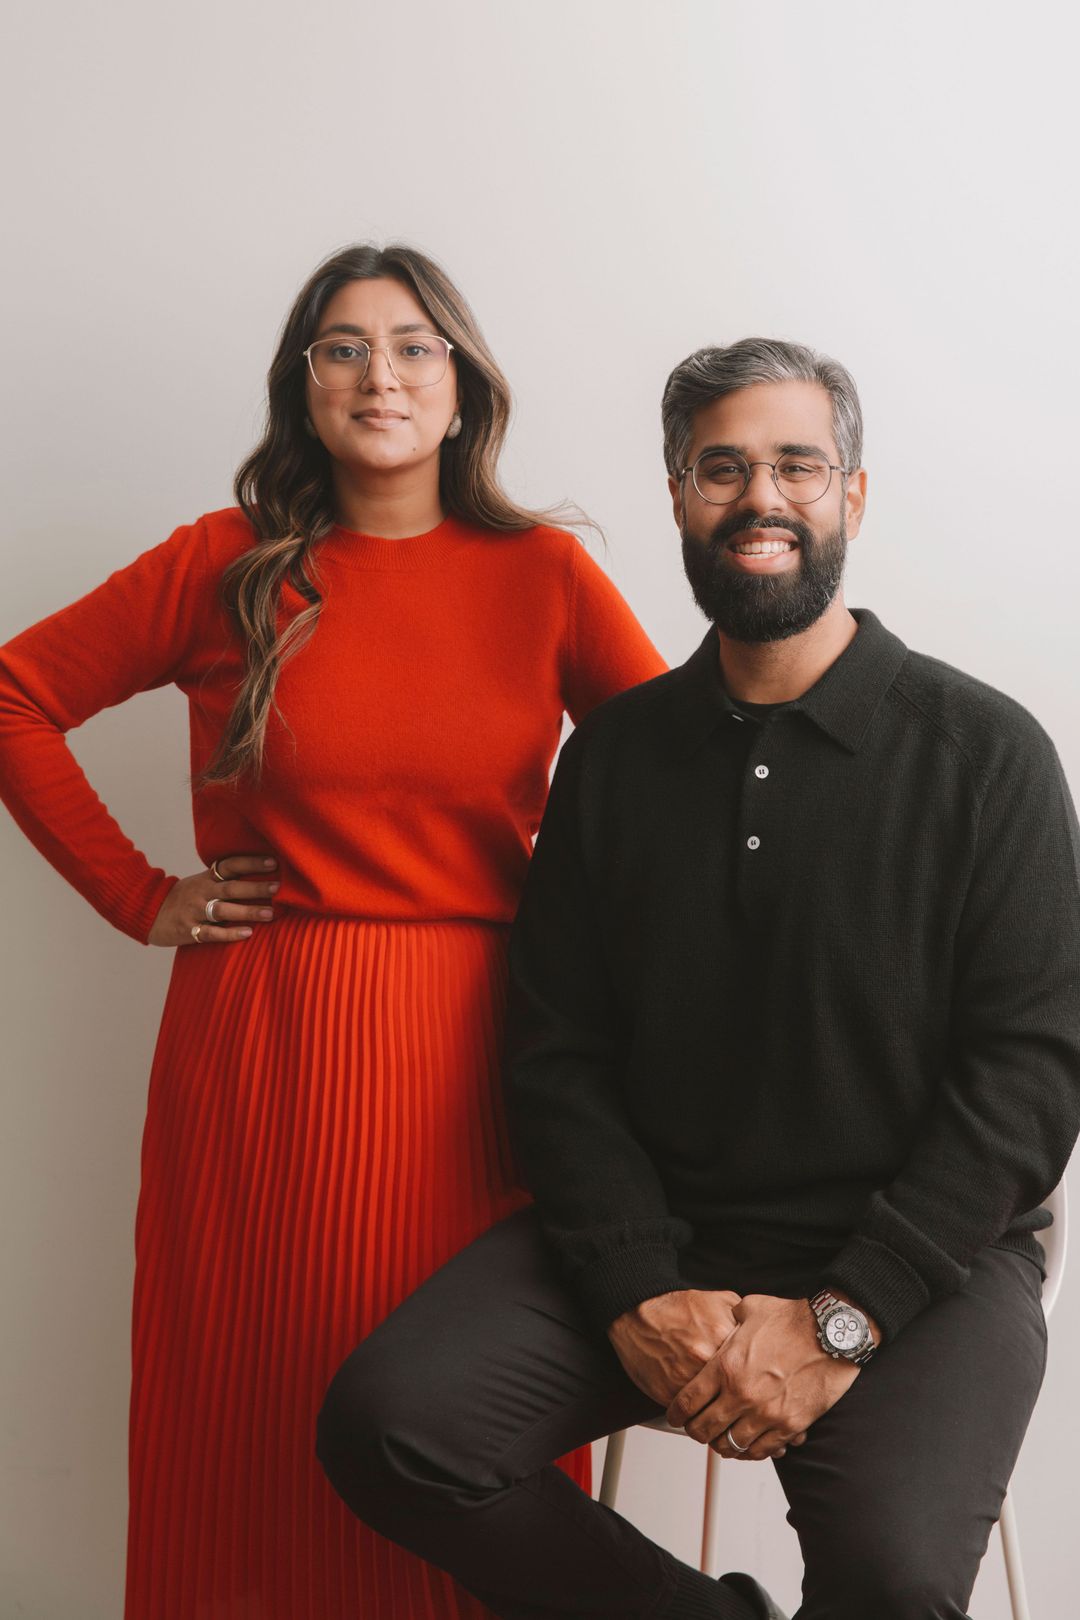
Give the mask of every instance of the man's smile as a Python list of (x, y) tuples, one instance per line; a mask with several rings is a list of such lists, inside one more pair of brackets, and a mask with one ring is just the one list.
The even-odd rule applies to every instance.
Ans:
[(797, 549), (797, 542), (793, 539), (775, 538), (765, 539), (750, 538), (729, 542), (729, 549), (741, 555), (770, 555), (782, 553)]
[(745, 574), (764, 574), (790, 571), (798, 567), (799, 542), (787, 533), (772, 531), (768, 533), (743, 531), (727, 542), (725, 549), (728, 565)]

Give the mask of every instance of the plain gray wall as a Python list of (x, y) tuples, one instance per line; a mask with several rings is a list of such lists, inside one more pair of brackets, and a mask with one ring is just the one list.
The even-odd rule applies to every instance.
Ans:
[[(759, 332), (802, 339), (841, 357), (858, 377), (866, 411), (870, 506), (850, 569), (849, 601), (873, 606), (909, 644), (958, 664), (1019, 697), (1056, 737), (1075, 788), (1080, 782), (1076, 656), (1076, 238), (1071, 199), (1076, 14), (1047, 5), (806, 6), (612, 0), (376, 5), (332, 1), (69, 4), (22, 9), (10, 28), (6, 98), (5, 511), (0, 639), (63, 604), (200, 512), (229, 503), (232, 471), (257, 432), (265, 371), (286, 305), (316, 260), (347, 240), (406, 238), (436, 254), (465, 288), (520, 403), (504, 471), (514, 492), (535, 503), (570, 494), (607, 529), (606, 564), (669, 660), (684, 658), (703, 631), (682, 577), (660, 458), (658, 400), (667, 369), (694, 346)], [(37, 1620), (114, 1620), (121, 1612), (132, 1232), (146, 1079), (170, 958), (115, 934), (2, 822), (2, 974), (0, 1615)], [(72, 742), (129, 833), (161, 863), (193, 871), (183, 702), (169, 690), (93, 720)], [(1035, 1613), (1066, 1613), (1080, 1567), (1067, 1499), (1080, 1433), (1070, 1371), (1080, 1351), (1080, 1287), (1067, 1286), (1052, 1332), (1052, 1369), (1014, 1482)], [(684, 1556), (695, 1556), (702, 1454), (687, 1442), (637, 1433), (628, 1451), (627, 1510)], [(791, 1609), (797, 1601), (798, 1555), (767, 1467), (726, 1468), (729, 1564), (756, 1569)], [(983, 1620), (1007, 1615), (996, 1538), (973, 1604)]]

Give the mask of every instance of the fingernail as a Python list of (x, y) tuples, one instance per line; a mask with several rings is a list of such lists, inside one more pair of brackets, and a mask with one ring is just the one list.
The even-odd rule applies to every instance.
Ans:
[(273, 911), (270, 909), (260, 909), (258, 913), (259, 917), (263, 920), (271, 920), (273, 917)]
[(250, 937), (253, 931), (249, 928), (241, 928), (239, 931), (241, 937)]
[(275, 859), (271, 858), (264, 858), (263, 862), (264, 868), (271, 868), (276, 867), (277, 863)]
[(271, 893), (275, 893), (280, 887), (280, 882), (276, 881), (268, 885)]

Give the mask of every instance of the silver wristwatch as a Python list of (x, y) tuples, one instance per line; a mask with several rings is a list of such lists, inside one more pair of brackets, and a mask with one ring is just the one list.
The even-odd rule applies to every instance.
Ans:
[(872, 1358), (877, 1348), (864, 1313), (854, 1306), (840, 1301), (827, 1290), (822, 1290), (808, 1302), (817, 1322), (817, 1336), (823, 1350), (832, 1357), (847, 1360), (861, 1367)]

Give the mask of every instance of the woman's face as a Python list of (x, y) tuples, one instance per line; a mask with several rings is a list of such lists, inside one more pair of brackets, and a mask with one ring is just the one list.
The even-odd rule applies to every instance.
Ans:
[(372, 351), (366, 373), (355, 387), (327, 389), (317, 385), (308, 367), (306, 399), (309, 417), (316, 433), (332, 458), (346, 470), (361, 475), (413, 470), (429, 462), (437, 469), (440, 446), (458, 403), (457, 374), (452, 353), (442, 380), (430, 386), (409, 386), (394, 375), (385, 346), (410, 330), (437, 335), (435, 326), (412, 292), (394, 278), (354, 280), (337, 291), (323, 311), (314, 340), (334, 336), (368, 342)]

